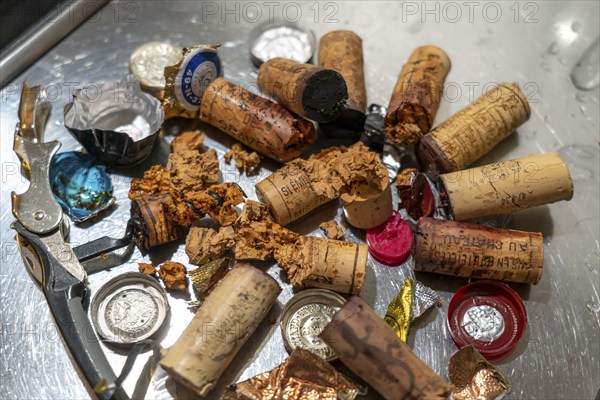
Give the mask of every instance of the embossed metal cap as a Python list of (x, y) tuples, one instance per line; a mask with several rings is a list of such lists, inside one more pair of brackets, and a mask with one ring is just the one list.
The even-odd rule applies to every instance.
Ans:
[(290, 299), (283, 309), (280, 324), (286, 348), (289, 352), (298, 347), (308, 350), (328, 361), (335, 360), (337, 357), (331, 348), (318, 336), (324, 328), (331, 320), (333, 316), (346, 301), (343, 297), (336, 293), (325, 289), (307, 289), (297, 294)]
[(502, 359), (511, 352), (522, 336), (527, 324), (527, 315), (524, 303), (516, 292), (504, 284), (493, 281), (485, 280), (472, 283), (459, 289), (450, 301), (448, 311), (448, 323), (451, 335), (458, 348), (470, 345), (474, 346), (485, 358), (491, 361)]
[(307, 63), (312, 59), (315, 49), (316, 38), (313, 32), (298, 25), (284, 21), (272, 21), (258, 26), (250, 32), (249, 43), (249, 48), (252, 61), (258, 68), (263, 63), (273, 58), (279, 57), (293, 60), (302, 63)]
[(135, 49), (130, 58), (129, 62), (129, 66), (132, 73), (138, 80), (141, 86), (148, 90), (154, 91), (163, 90), (165, 86), (164, 68), (174, 64), (181, 58), (182, 48), (165, 42), (152, 41), (144, 44)]
[(91, 305), (92, 320), (99, 336), (109, 342), (120, 344), (132, 344), (144, 339), (148, 338), (157, 332), (165, 321), (169, 308), (167, 297), (165, 292), (155, 279), (147, 275), (136, 272), (130, 272), (116, 276), (100, 288), (94, 298)]

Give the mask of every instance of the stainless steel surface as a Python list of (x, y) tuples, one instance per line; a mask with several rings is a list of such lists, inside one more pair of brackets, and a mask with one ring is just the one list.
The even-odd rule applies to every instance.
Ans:
[[(103, 7), (110, 0), (74, 0), (58, 5), (55, 9), (33, 26), (19, 39), (0, 54), (0, 88), (11, 82), (17, 75), (21, 73), (62, 39), (74, 30), (87, 19), (93, 16), (95, 12)], [(22, 2), (23, 12), (36, 12), (28, 7), (36, 8), (34, 3)]]
[[(0, 397), (37, 399), (56, 398), (84, 398), (88, 396), (60, 341), (42, 295), (24, 269), (11, 229), (10, 190), (22, 192), (28, 184), (19, 172), (19, 162), (12, 150), (12, 134), (16, 121), (21, 80), (43, 83), (54, 105), (45, 136), (49, 139), (61, 139), (65, 151), (79, 148), (63, 125), (62, 106), (71, 100), (72, 90), (91, 83), (114, 83), (127, 74), (130, 54), (140, 45), (151, 40), (163, 40), (184, 45), (220, 42), (226, 78), (255, 90), (256, 70), (248, 56), (247, 37), (254, 24), (268, 20), (270, 14), (295, 19), (297, 10), (301, 15), (298, 22), (315, 31), (317, 38), (334, 29), (353, 29), (363, 38), (369, 103), (387, 104), (399, 70), (415, 46), (432, 43), (445, 48), (453, 62), (436, 122), (440, 122), (479, 96), (487, 83), (507, 81), (520, 82), (532, 106), (531, 120), (477, 164), (524, 156), (534, 152), (558, 150), (569, 164), (575, 183), (574, 200), (515, 213), (506, 223), (507, 227), (545, 233), (545, 266), (541, 281), (537, 286), (511, 285), (524, 298), (530, 322), (526, 334), (511, 356), (497, 364), (512, 386), (511, 399), (593, 398), (600, 386), (599, 209), (599, 89), (577, 90), (570, 77), (573, 68), (598, 37), (599, 3), (590, 1), (514, 2), (340, 2), (274, 3), (202, 2), (148, 1), (112, 3), (39, 60), (20, 77), (1, 91), (1, 154), (2, 168), (0, 304), (2, 335), (0, 354)], [(422, 316), (407, 339), (416, 354), (445, 378), (449, 356), (456, 350), (446, 326), (446, 311), (450, 297), (467, 280), (417, 273), (416, 278), (440, 293), (445, 305)], [(266, 321), (278, 317), (282, 305), (292, 296), (291, 286), (285, 284), (277, 306), (250, 339), (222, 379), (227, 383), (249, 378), (279, 365), (287, 356), (278, 327)], [(117, 202), (112, 212), (101, 220), (72, 227), (71, 243), (82, 243), (104, 235), (122, 236), (129, 213), (128, 185), (132, 175), (140, 176), (146, 164), (113, 173)], [(382, 316), (407, 275), (411, 277), (410, 260), (399, 268), (386, 267), (370, 259), (362, 298)], [(290, 227), (303, 234), (322, 235), (317, 226), (323, 219), (337, 218), (352, 241), (363, 241), (365, 235), (344, 223), (340, 206), (335, 201)], [(172, 312), (162, 345), (171, 346), (192, 316), (185, 303), (194, 296), (168, 296)], [(276, 165), (265, 162), (258, 177), (240, 176), (234, 166), (221, 163), (223, 181), (236, 180), (251, 198), (256, 198), (253, 184), (267, 176)], [(182, 244), (143, 256), (137, 250), (130, 262), (171, 260), (188, 262)], [(216, 148), (220, 157), (233, 142), (228, 137), (209, 128), (207, 146)], [(108, 279), (134, 267), (129, 265), (89, 276), (92, 288), (96, 289)], [(152, 157), (155, 162), (165, 162), (170, 136), (160, 141)], [(125, 363), (121, 350), (105, 347), (116, 372)], [(125, 381), (130, 394), (141, 365)], [(263, 265), (272, 275), (281, 280), (277, 266)], [(146, 397), (153, 399), (153, 383)]]

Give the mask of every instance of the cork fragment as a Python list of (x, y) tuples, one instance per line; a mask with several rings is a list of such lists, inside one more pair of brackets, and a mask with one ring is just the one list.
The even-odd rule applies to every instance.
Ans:
[(286, 162), (300, 156), (303, 150), (316, 139), (316, 135), (313, 124), (294, 115), (282, 106), (231, 83), (221, 78), (217, 78), (207, 89), (203, 96), (201, 107), (201, 120), (217, 128), (256, 151), (279, 162)]
[(206, 135), (199, 130), (194, 130), (192, 131), (185, 131), (179, 134), (175, 137), (171, 143), (171, 152), (176, 153), (187, 150), (200, 150), (205, 139), (206, 139)]
[(190, 205), (195, 210), (207, 214), (224, 226), (229, 226), (234, 224), (238, 217), (237, 211), (233, 207), (244, 202), (244, 195), (239, 186), (234, 183), (223, 183), (221, 184), (213, 185), (201, 192), (189, 192), (184, 195), (183, 199), (186, 205)]
[(346, 294), (359, 294), (362, 289), (364, 283), (368, 251), (367, 245), (326, 239), (325, 238), (300, 236), (295, 242), (286, 244), (274, 250), (274, 256), (279, 266), (287, 272), (289, 281), (295, 286), (313, 287), (327, 289)]
[(348, 91), (346, 83), (341, 74), (334, 70), (308, 64), (302, 64), (285, 58), (273, 58), (262, 64), (258, 72), (257, 81), (259, 89), (287, 109), (301, 117), (321, 123), (331, 122), (340, 116), (346, 105), (348, 97)]
[(186, 237), (186, 243), (185, 250), (191, 264), (198, 265), (202, 265), (214, 260), (222, 257), (224, 253), (235, 245), (235, 232), (232, 226), (225, 226), (221, 227), (217, 230), (212, 228), (206, 228), (198, 226), (192, 226)]
[(337, 240), (344, 240), (345, 236), (344, 232), (341, 226), (334, 220), (330, 220), (319, 224), (319, 228), (324, 232), (328, 239)]
[(139, 272), (145, 274), (155, 276), (157, 272), (157, 270), (155, 266), (151, 264), (145, 263), (138, 263), (138, 268)]
[(385, 133), (390, 142), (400, 144), (404, 143), (413, 144), (418, 143), (421, 139), (432, 127), (442, 96), (445, 79), (450, 69), (451, 64), (448, 55), (441, 49), (435, 46), (428, 45), (417, 48), (411, 55), (401, 71), (393, 91), (385, 120)]
[(169, 205), (173, 202), (170, 194), (164, 194), (159, 196), (153, 196), (143, 197), (132, 200), (131, 209), (131, 218), (137, 221), (139, 226), (135, 234), (135, 242), (142, 251), (159, 245), (177, 240), (183, 236), (183, 229), (173, 218), (169, 210)]
[(501, 83), (461, 110), (454, 114), (424, 137), (415, 149), (418, 160), (423, 168), (436, 171), (441, 173), (461, 170), (480, 158), (487, 153), (529, 119), (530, 108), (526, 97), (517, 83)]
[(162, 165), (154, 165), (149, 170), (144, 172), (143, 178), (134, 178), (131, 183), (128, 195), (129, 199), (133, 200), (151, 196), (156, 196), (169, 193), (170, 189), (170, 174)]
[(567, 165), (557, 152), (551, 152), (531, 155), (522, 158), (500, 162), (457, 172), (440, 175), (439, 179), (442, 185), (441, 195), (445, 201), (454, 220), (461, 221), (485, 216), (511, 213), (519, 210), (564, 200), (570, 200), (573, 196), (573, 182)]
[(272, 219), (265, 204), (257, 201), (247, 200), (237, 223), (236, 247), (235, 252), (236, 259), (241, 260), (267, 260), (272, 258), (274, 250), (285, 244), (294, 242), (301, 236), (275, 223)]
[(186, 267), (182, 264), (177, 262), (170, 261), (166, 261), (161, 265), (158, 273), (160, 278), (163, 282), (166, 288), (172, 290), (185, 290), (187, 287), (187, 271)]
[(460, 222), (438, 220), (430, 218), (422, 218), (418, 221), (415, 235), (414, 270), (469, 278), (492, 279), (511, 282), (537, 284), (541, 278), (543, 270), (543, 234), (506, 229), (490, 228), (482, 225)]
[(217, 184), (219, 179), (219, 164), (216, 150), (212, 149), (207, 152), (201, 153), (196, 150), (184, 150), (180, 152), (170, 154), (167, 166), (170, 176), (171, 193), (176, 197), (183, 198), (186, 194), (201, 191), (212, 185)]
[(244, 150), (240, 144), (236, 143), (232, 145), (231, 149), (224, 154), (224, 158), (227, 163), (230, 163), (233, 158), (235, 164), (239, 171), (244, 173), (248, 176), (256, 175), (258, 173), (261, 160), (261, 157), (255, 152), (250, 153)]

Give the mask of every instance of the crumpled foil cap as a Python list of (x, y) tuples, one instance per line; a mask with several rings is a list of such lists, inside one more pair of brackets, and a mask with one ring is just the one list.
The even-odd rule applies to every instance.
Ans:
[(278, 367), (232, 386), (221, 399), (277, 400), (281, 399), (292, 400), (315, 400), (319, 399), (332, 400), (342, 399), (347, 400), (352, 400), (365, 393), (365, 389), (352, 381), (344, 375), (335, 370), (328, 362), (307, 350), (297, 347), (286, 360)]
[(201, 100), (206, 88), (218, 77), (223, 76), (222, 62), (218, 54), (219, 44), (209, 44), (207, 45), (197, 45), (183, 49), (182, 56), (179, 62), (171, 66), (165, 67), (164, 74), (166, 83), (163, 106), (167, 118), (178, 117), (195, 118), (199, 117)]
[(142, 91), (134, 75), (127, 75), (119, 82), (115, 82), (99, 86), (90, 86), (75, 92), (73, 102), (66, 105), (64, 111), (64, 122), (66, 127), (79, 143), (97, 160), (112, 166), (127, 166), (141, 162), (150, 155), (157, 138), (164, 119), (164, 113), (159, 100)]
[(456, 386), (452, 393), (452, 398), (456, 400), (486, 400), (501, 399), (506, 392), (510, 391), (510, 386), (506, 379), (498, 369), (487, 361), (473, 346), (467, 346), (454, 353), (450, 358), (448, 367), (449, 373), (449, 381)]

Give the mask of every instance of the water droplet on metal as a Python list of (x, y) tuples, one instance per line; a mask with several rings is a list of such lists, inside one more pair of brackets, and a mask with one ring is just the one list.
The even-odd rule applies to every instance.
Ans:
[(585, 51), (571, 72), (571, 80), (576, 87), (581, 90), (592, 90), (598, 87), (600, 83), (600, 71), (598, 68), (598, 64), (600, 61), (600, 38), (596, 38), (592, 45)]

